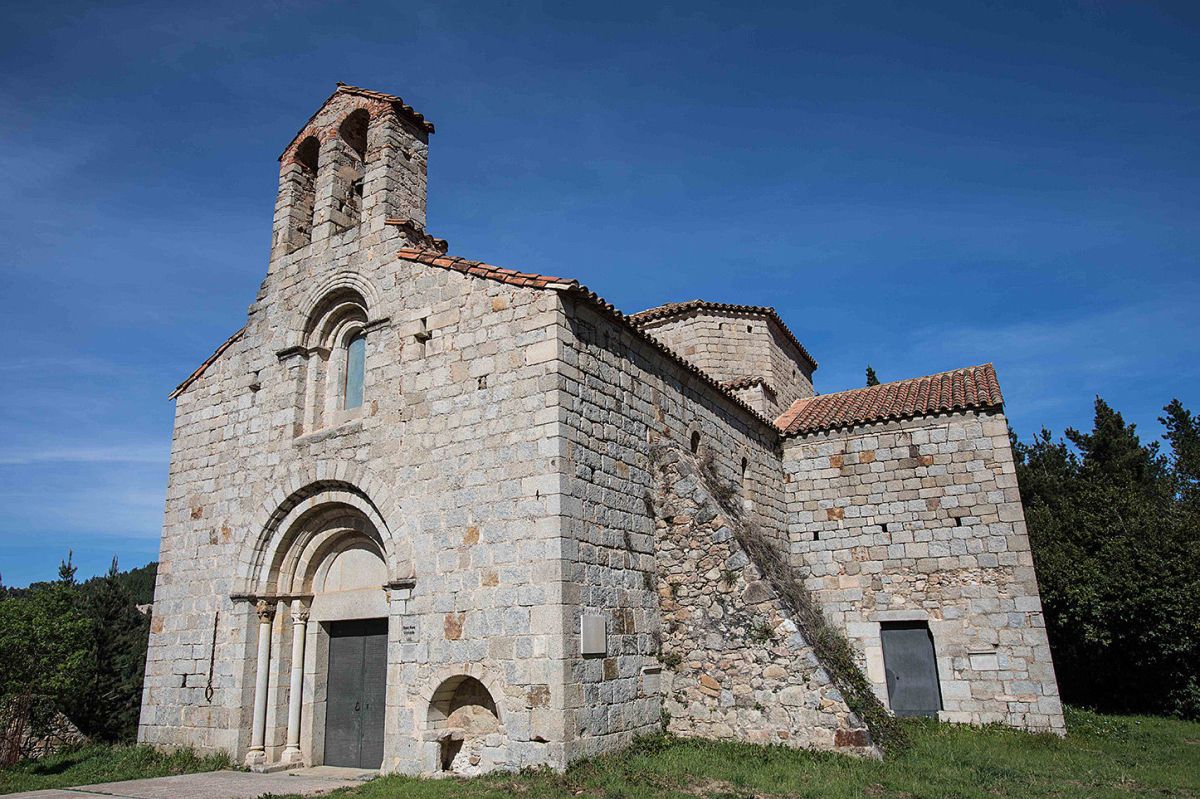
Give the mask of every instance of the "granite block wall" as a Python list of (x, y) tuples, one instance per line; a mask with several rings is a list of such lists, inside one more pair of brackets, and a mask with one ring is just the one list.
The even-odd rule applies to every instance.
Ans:
[(807, 587), (818, 597), (830, 619), (841, 625), (856, 646), (880, 699), (888, 700), (879, 627), (887, 621), (926, 621), (933, 636), (945, 720), (972, 723), (998, 723), (1035, 730), (1064, 731), (1063, 719), (1010, 448), (1004, 414), (967, 412), (818, 433), (785, 440), (783, 460), (793, 563), (808, 574)]
[(594, 614), (606, 619), (607, 653), (604, 657), (577, 657), (569, 664), (567, 725), (573, 737), (567, 754), (571, 760), (622, 747), (634, 737), (661, 728), (662, 697), (657, 576), (666, 565), (657, 561), (655, 520), (652, 497), (655, 487), (649, 459), (649, 445), (665, 438), (689, 447), (695, 434), (699, 448), (713, 452), (731, 474), (738, 474), (744, 457), (748, 482), (760, 500), (755, 511), (766, 527), (782, 532), (785, 526), (779, 482), (779, 467), (769, 426), (677, 360), (594, 307), (564, 298), (559, 393), (567, 436), (564, 445), (564, 540), (567, 652), (581, 653), (580, 619)]
[[(250, 741), (256, 619), (250, 602), (231, 599), (247, 589), (236, 565), (246, 563), (272, 513), (293, 491), (333, 482), (356, 486), (377, 506), (390, 538), (389, 579), (411, 581), (411, 588), (387, 592), (390, 626), (386, 770), (433, 770), (427, 733), (428, 698), (442, 679), (480, 667), (504, 719), (510, 767), (562, 762), (563, 725), (546, 711), (563, 700), (557, 464), (559, 431), (554, 357), (559, 316), (555, 296), (396, 260), (391, 254), (409, 242), (391, 226), (372, 231), (361, 225), (279, 258), (251, 312), (246, 333), (179, 397), (140, 738), (143, 742), (244, 754)], [(296, 423), (313, 357), (295, 351), (307, 309), (325, 292), (352, 290), (362, 298), (369, 317), (365, 404), (316, 427)], [(268, 759), (277, 758), (285, 741), (291, 620), (283, 606), (275, 619), (267, 741)], [(304, 693), (319, 698), (322, 662), (310, 654)], [(309, 622), (310, 653), (319, 651), (319, 622)], [(205, 696), (212, 657), (212, 696)]]
[(804, 359), (771, 318), (758, 313), (697, 309), (644, 324), (644, 329), (679, 354), (721, 382), (729, 382), (756, 377), (762, 377), (771, 390), (755, 395), (750, 401), (765, 417), (774, 418), (797, 399), (813, 395), (812, 366)]

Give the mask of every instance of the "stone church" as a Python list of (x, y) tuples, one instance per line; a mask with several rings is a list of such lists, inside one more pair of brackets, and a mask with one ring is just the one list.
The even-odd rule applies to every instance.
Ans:
[(144, 743), (226, 752), (258, 770), (325, 764), (416, 774), (564, 766), (655, 732), (874, 754), (878, 744), (798, 610), (801, 595), (848, 644), (871, 698), (894, 713), (1062, 732), (1062, 716), (996, 374), (991, 364), (837, 393), (814, 392), (815, 358), (772, 308), (693, 300), (626, 315), (573, 278), (529, 273), (454, 256), (426, 228), (426, 163), (433, 124), (396, 96), (340, 84), (283, 151), (267, 273), (245, 323), (174, 391), (176, 418), (139, 737)]

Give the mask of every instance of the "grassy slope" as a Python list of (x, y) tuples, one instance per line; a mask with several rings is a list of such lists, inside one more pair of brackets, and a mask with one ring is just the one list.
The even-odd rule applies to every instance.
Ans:
[(230, 767), (230, 762), (226, 756), (200, 757), (185, 751), (165, 755), (145, 746), (120, 746), (92, 745), (73, 752), (52, 756), (39, 761), (26, 762), (9, 769), (0, 769), (0, 794), (123, 780), (207, 771)]
[(747, 745), (659, 739), (642, 742), (631, 751), (576, 765), (563, 776), (542, 772), (492, 776), (470, 780), (421, 780), (398, 777), (385, 777), (333, 795), (358, 799), (480, 799), (525, 794), (531, 797), (714, 797), (718, 799), (743, 799), (753, 796), (819, 797), (825, 799), (860, 797), (1049, 797), (1101, 799), (1108, 797), (1150, 796), (1200, 797), (1200, 724), (1145, 717), (1110, 717), (1073, 710), (1070, 715), (1071, 736), (1065, 739), (995, 728), (976, 729), (931, 723), (913, 723), (911, 751), (881, 763), (840, 756)]

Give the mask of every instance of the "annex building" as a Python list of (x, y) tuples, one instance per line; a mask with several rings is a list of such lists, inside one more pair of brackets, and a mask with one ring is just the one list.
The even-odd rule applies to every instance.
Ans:
[(894, 713), (1062, 732), (1063, 721), (995, 370), (985, 365), (828, 395), (814, 392), (815, 359), (772, 308), (692, 300), (625, 315), (573, 278), (528, 273), (454, 256), (426, 230), (426, 162), (433, 125), (396, 96), (340, 85), (283, 151), (268, 270), (245, 324), (173, 392), (176, 419), (139, 738), (149, 744), (225, 751), (256, 768), (333, 764), (429, 775), (570, 764), (664, 727), (678, 734), (874, 753), (871, 731), (808, 639), (796, 598), (816, 602), (826, 623), (847, 639), (874, 696)]

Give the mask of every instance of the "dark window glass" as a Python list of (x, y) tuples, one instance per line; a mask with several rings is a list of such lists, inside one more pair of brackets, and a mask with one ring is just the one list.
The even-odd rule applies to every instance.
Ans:
[(359, 407), (363, 404), (363, 387), (365, 368), (365, 350), (366, 336), (358, 333), (348, 344), (346, 356), (346, 370), (344, 390), (344, 409), (351, 409)]

